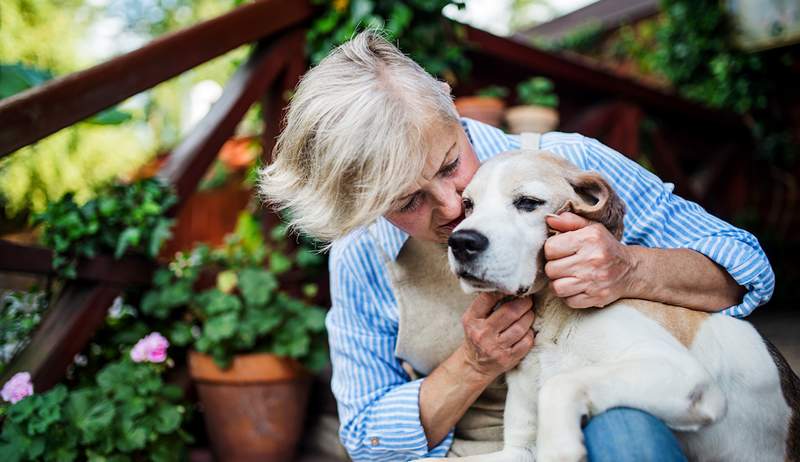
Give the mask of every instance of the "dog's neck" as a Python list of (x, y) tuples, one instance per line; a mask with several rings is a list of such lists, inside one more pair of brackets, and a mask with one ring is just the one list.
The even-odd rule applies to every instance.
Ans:
[(579, 311), (569, 307), (562, 299), (556, 296), (547, 287), (533, 294), (534, 305), (534, 309), (536, 316), (534, 327), (536, 334), (537, 343), (543, 342), (550, 343), (557, 343), (557, 339), (563, 335), (573, 325), (575, 320), (583, 314)]

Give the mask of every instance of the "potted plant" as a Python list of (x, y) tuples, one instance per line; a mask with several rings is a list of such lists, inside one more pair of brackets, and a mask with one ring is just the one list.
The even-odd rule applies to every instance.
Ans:
[(558, 96), (554, 93), (552, 80), (542, 77), (534, 77), (518, 84), (517, 89), (517, 99), (522, 105), (511, 107), (506, 113), (506, 120), (512, 133), (532, 132), (543, 133), (555, 130), (559, 122), (559, 116), (556, 108), (558, 104)]
[(324, 334), (324, 310), (308, 303), (317, 292), (314, 285), (303, 286), (303, 298), (293, 297), (280, 287), (278, 276), (289, 272), (298, 265), (275, 245), (267, 245), (261, 235), (259, 223), (249, 214), (242, 214), (235, 233), (226, 238), (225, 245), (215, 250), (201, 244), (189, 252), (180, 252), (169, 266), (156, 272), (153, 287), (142, 299), (142, 311), (161, 319), (177, 319), (165, 332), (172, 343), (190, 348), (188, 362), (191, 375), (196, 384), (210, 439), (219, 460), (291, 460), (301, 434), (311, 379), (307, 371), (320, 368), (328, 361)]
[(502, 119), (505, 106), (504, 98), (508, 96), (508, 89), (501, 86), (489, 86), (478, 91), (476, 96), (462, 97), (456, 98), (455, 102), (456, 108), (461, 116), (471, 118), (488, 124), (496, 127), (500, 127), (502, 123)]
[(192, 439), (182, 428), (186, 415), (186, 408), (182, 402), (182, 391), (178, 386), (165, 384), (161, 376), (171, 363), (167, 356), (168, 341), (155, 331), (141, 340), (121, 358), (106, 365), (93, 377), (89, 384), (72, 389), (60, 384), (45, 393), (35, 393), (29, 372), (19, 372), (3, 385), (0, 395), (0, 416), (4, 416), (0, 441), (0, 460), (10, 462), (33, 461), (153, 461), (164, 462), (185, 460), (187, 443)]

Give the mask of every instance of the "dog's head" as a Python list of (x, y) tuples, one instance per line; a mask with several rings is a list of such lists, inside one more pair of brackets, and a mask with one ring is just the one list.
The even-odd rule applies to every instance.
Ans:
[(521, 295), (537, 292), (548, 283), (544, 271), (544, 244), (549, 235), (545, 217), (549, 214), (571, 211), (588, 219), (602, 223), (619, 239), (623, 230), (624, 205), (601, 175), (593, 172), (583, 172), (569, 162), (545, 151), (512, 151), (496, 156), (481, 167), (463, 193), (463, 198), (466, 217), (454, 230), (449, 239), (448, 259), (452, 270), (459, 278), (462, 287), (466, 292), (485, 291), (497, 291), (508, 294)]

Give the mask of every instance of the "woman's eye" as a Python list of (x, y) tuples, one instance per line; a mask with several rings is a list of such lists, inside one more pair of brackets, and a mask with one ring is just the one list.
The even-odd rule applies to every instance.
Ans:
[(460, 162), (460, 154), (454, 161), (447, 165), (442, 169), (441, 174), (444, 176), (449, 176), (453, 174), (458, 167)]
[(541, 205), (542, 205), (546, 202), (536, 198), (526, 196), (522, 196), (515, 199), (513, 203), (515, 208), (521, 211), (527, 212), (531, 212), (537, 209)]
[(398, 210), (402, 213), (407, 213), (416, 210), (421, 203), (421, 199), (420, 194), (414, 194), (410, 200)]

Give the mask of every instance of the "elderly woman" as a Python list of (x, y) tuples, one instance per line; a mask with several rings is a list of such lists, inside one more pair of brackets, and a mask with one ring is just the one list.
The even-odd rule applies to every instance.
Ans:
[[(502, 446), (503, 373), (516, 365), (535, 343), (530, 299), (517, 299), (492, 310), (498, 298), (483, 294), (473, 300), (454, 295), (450, 289), (419, 291), (409, 281), (423, 281), (453, 229), (464, 216), (460, 194), (482, 162), (503, 151), (520, 148), (520, 138), (457, 115), (447, 84), (437, 81), (378, 34), (368, 30), (337, 49), (302, 78), (289, 108), (285, 127), (277, 142), (273, 164), (262, 171), (261, 188), (267, 200), (290, 210), (294, 227), (332, 243), (330, 258), (332, 307), (327, 318), (333, 368), (332, 388), (338, 402), (341, 440), (354, 460), (405, 460), (433, 456), (480, 454)], [(545, 247), (546, 269), (553, 291), (575, 309), (604, 306), (622, 297), (654, 300), (700, 310), (717, 311), (744, 317), (770, 297), (774, 283), (771, 269), (755, 237), (706, 213), (702, 208), (670, 193), (673, 188), (622, 155), (592, 139), (576, 134), (548, 133), (541, 136), (540, 147), (564, 157), (584, 169), (603, 173), (627, 205), (623, 242), (616, 241), (603, 226), (569, 213), (549, 218), (548, 225), (562, 233), (549, 239)], [(615, 409), (592, 418), (584, 430), (590, 460), (681, 460), (685, 459), (672, 433), (656, 418), (635, 409)], [(420, 311), (451, 307), (460, 312), (452, 328), (458, 337), (456, 349), (440, 352), (445, 343), (421, 334), (420, 327), (410, 323)], [(402, 365), (409, 356), (430, 367), (414, 379)]]

